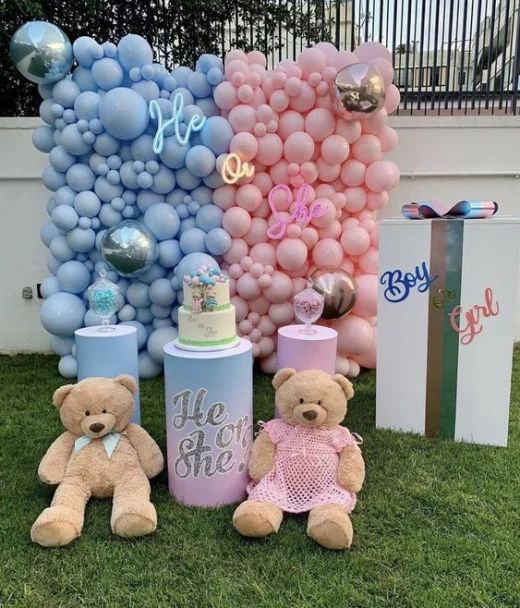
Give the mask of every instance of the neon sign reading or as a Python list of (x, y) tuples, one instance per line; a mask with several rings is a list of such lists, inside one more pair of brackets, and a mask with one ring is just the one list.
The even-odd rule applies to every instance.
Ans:
[(243, 177), (252, 177), (255, 171), (254, 166), (248, 162), (243, 160), (238, 153), (228, 153), (221, 168), (221, 175), (224, 182), (228, 184), (233, 184)]

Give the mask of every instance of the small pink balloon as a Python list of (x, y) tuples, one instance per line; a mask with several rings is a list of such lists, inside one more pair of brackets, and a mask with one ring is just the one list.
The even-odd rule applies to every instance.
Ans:
[(317, 242), (312, 251), (312, 261), (320, 268), (331, 268), (329, 269), (337, 268), (343, 259), (343, 250), (340, 244), (335, 239), (325, 238)]
[(253, 263), (250, 268), (249, 271), (253, 277), (257, 279), (262, 275), (264, 271), (264, 267), (262, 264), (258, 263)]
[(374, 228), (368, 233), (370, 233), (371, 243), (373, 247), (377, 249), (379, 245), (379, 227), (377, 223), (375, 223)]
[(378, 282), (376, 275), (368, 274), (363, 274), (356, 278), (357, 287), (358, 287), (356, 300), (353, 309), (353, 313), (365, 318), (374, 317), (377, 313), (377, 304)]
[(272, 354), (275, 348), (274, 341), (269, 337), (261, 337), (258, 343), (259, 344), (260, 354), (261, 357), (266, 357)]
[(341, 210), (345, 207), (346, 203), (346, 196), (342, 193), (344, 192), (335, 192), (333, 196), (332, 195), (332, 200), (337, 210)]
[(385, 207), (388, 202), (389, 197), (387, 192), (383, 191), (384, 192), (375, 192), (369, 191), (367, 194), (367, 208), (371, 210), (379, 210)]
[(292, 292), (292, 284), (290, 278), (284, 273), (280, 271), (274, 271), (272, 278), (272, 282), (271, 286), (264, 290), (264, 294), (271, 302), (276, 303), (285, 302), (290, 296)]
[(259, 262), (265, 266), (270, 265), (274, 266), (276, 263), (276, 252), (274, 247), (269, 243), (265, 242), (263, 243), (259, 243), (255, 245), (251, 248), (250, 255), (254, 262)]
[(252, 353), (254, 358), (256, 358), (260, 356), (260, 348), (258, 344), (257, 343), (253, 343), (252, 346)]
[(308, 253), (307, 247), (300, 239), (284, 238), (279, 242), (276, 250), (277, 260), (281, 268), (290, 271), (300, 268), (305, 263)]
[(271, 275), (264, 273), (258, 279), (258, 285), (263, 289), (270, 287), (272, 284), (272, 279)]
[(240, 72), (236, 72), (230, 77), (230, 82), (237, 88), (244, 84), (246, 81), (246, 75)]
[(321, 73), (317, 72), (312, 72), (307, 79), (310, 85), (316, 88), (321, 81), (322, 80)]
[(371, 324), (360, 316), (351, 313), (350, 314), (332, 322), (332, 326), (338, 333), (338, 351), (343, 355), (352, 356), (361, 354), (369, 349), (372, 345), (374, 341), (374, 333)]
[(287, 74), (280, 70), (275, 70), (275, 71), (272, 78), (275, 89), (283, 89), (287, 80)]
[(392, 54), (384, 45), (378, 42), (370, 41), (362, 43), (359, 47), (356, 48), (354, 52), (359, 61), (369, 63), (378, 58), (382, 59), (388, 62), (392, 62)]
[(245, 240), (238, 238), (234, 238), (230, 249), (226, 253), (223, 257), (224, 261), (230, 264), (239, 262), (243, 257), (247, 255), (248, 251), (248, 246)]
[(311, 224), (316, 227), (320, 228), (324, 228), (332, 223), (336, 218), (336, 214), (337, 210), (335, 205), (331, 200), (323, 198), (319, 198), (314, 201), (314, 204), (319, 205), (322, 211), (325, 210), (325, 212), (322, 216), (311, 219)]
[(260, 363), (260, 367), (263, 373), (270, 375), (276, 374), (277, 368), (277, 355), (275, 351), (272, 354), (265, 358), (261, 359)]
[[(247, 211), (252, 212), (258, 208), (262, 200), (262, 195), (259, 189), (254, 184), (246, 184), (239, 187), (236, 192), (236, 204)], [(236, 234), (235, 236), (244, 236), (241, 234)], [(250, 226), (248, 228), (249, 231)]]
[(385, 98), (384, 107), (390, 115), (392, 113), (399, 107), (400, 99), (400, 94), (399, 90), (396, 86), (392, 84), (386, 88), (385, 93)]
[(340, 118), (337, 118), (334, 133), (339, 135), (345, 138), (349, 144), (353, 144), (361, 135), (362, 129), (360, 121), (352, 120), (354, 121), (346, 121)]
[(227, 81), (223, 81), (215, 88), (214, 93), (214, 101), (221, 109), (226, 110), (230, 110), (238, 104), (238, 99), (236, 89), (231, 82)]
[(397, 146), (398, 140), (398, 136), (395, 130), (389, 126), (385, 126), (379, 134), (378, 136), (381, 144), (381, 148), (382, 152), (388, 152), (392, 150)]
[(290, 163), (296, 163), (300, 164), (311, 160), (314, 152), (314, 142), (312, 137), (308, 134), (302, 131), (295, 132), (288, 136), (283, 145), (283, 151), (285, 159)]
[(300, 168), (299, 164), (294, 162), (293, 162), (289, 164), (288, 168), (288, 172), (290, 176), (294, 176), (299, 174)]
[(354, 264), (351, 259), (345, 258), (344, 258), (339, 267), (342, 270), (352, 275), (354, 272)]
[(245, 319), (249, 311), (248, 303), (237, 295), (235, 295), (230, 298), (230, 302), (234, 305), (236, 314), (236, 319), (237, 323)]
[(224, 229), (233, 237), (242, 237), (247, 233), (251, 225), (251, 218), (248, 212), (240, 207), (231, 207), (225, 211), (222, 223)]
[(239, 73), (244, 74), (242, 75), (247, 76), (248, 72), (248, 68), (247, 59), (237, 59), (239, 58), (226, 61), (225, 68), (225, 72), (226, 78), (231, 79), (234, 74)]
[(335, 118), (332, 112), (323, 108), (316, 108), (308, 113), (305, 119), (305, 131), (311, 136), (314, 141), (321, 142), (334, 133), (336, 122)]
[(365, 179), (366, 165), (357, 159), (348, 159), (342, 166), (340, 174), (340, 178), (344, 185), (353, 187), (360, 186), (364, 183)]
[(253, 217), (251, 221), (251, 225), (247, 233), (244, 235), (244, 239), (251, 247), (259, 243), (264, 243), (267, 239), (267, 233), (268, 225), (267, 221), (263, 218), (257, 217)]
[(318, 47), (311, 47), (303, 50), (298, 57), (296, 61), (302, 72), (303, 77), (306, 79), (314, 72), (321, 72), (321, 70), (327, 66), (327, 57)]
[(287, 110), (280, 115), (278, 125), (278, 133), (284, 140), (292, 133), (304, 130), (304, 118), (300, 113), (294, 110)]
[(370, 247), (365, 253), (359, 256), (358, 261), (360, 269), (365, 273), (372, 274), (377, 274), (378, 270), (378, 251), (374, 247)]
[(284, 89), (286, 94), (290, 97), (294, 97), (299, 95), (301, 91), (301, 83), (300, 79), (294, 76), (287, 79)]
[(360, 226), (346, 231), (341, 235), (341, 244), (346, 254), (351, 255), (361, 255), (369, 249), (370, 245), (370, 237), (367, 231)]
[(345, 209), (350, 213), (356, 213), (361, 211), (365, 207), (367, 200), (367, 196), (364, 188), (360, 187), (353, 187), (344, 189), (344, 194), (346, 198)]
[(352, 145), (352, 155), (358, 160), (366, 164), (372, 163), (381, 157), (381, 145), (378, 138), (374, 135), (370, 134), (362, 134), (358, 140)]
[(274, 133), (277, 131), (278, 125), (277, 121), (273, 119), (274, 120), (270, 120), (267, 124), (267, 132), (270, 133)]
[(255, 110), (250, 106), (245, 104), (239, 104), (232, 108), (229, 113), (228, 120), (236, 133), (244, 132), (248, 132), (252, 133), (253, 128), (257, 121)]
[(319, 174), (317, 165), (313, 162), (304, 162), (300, 167), (300, 174), (307, 184), (311, 184), (317, 180)]
[(319, 229), (319, 233), (320, 239), (329, 238), (336, 240), (338, 240), (342, 232), (341, 223), (337, 220), (333, 220), (328, 226)]
[(243, 271), (239, 263), (234, 263), (229, 266), (229, 268), (228, 272), (230, 277), (234, 279), (237, 279), (242, 275)]
[(360, 223), (361, 227), (365, 229), (369, 234), (376, 224), (373, 218), (367, 218), (367, 219), (363, 219)]
[(289, 102), (289, 97), (287, 93), (283, 90), (276, 90), (270, 95), (269, 102), (273, 109), (278, 112), (282, 112), (288, 108)]
[(302, 232), (302, 227), (297, 224), (293, 223), (287, 227), (286, 234), (290, 239), (297, 239), (301, 238)]
[(230, 152), (238, 154), (243, 161), (251, 161), (257, 153), (258, 145), (256, 138), (251, 133), (245, 132), (240, 132), (233, 137), (230, 143)]
[(258, 145), (257, 160), (267, 166), (271, 166), (277, 163), (282, 158), (283, 150), (283, 142), (277, 134), (272, 133), (268, 133), (258, 140)]
[(385, 87), (391, 86), (394, 76), (394, 72), (391, 61), (386, 60), (381, 58), (375, 58), (371, 63), (376, 67), (380, 74), (384, 82)]
[(235, 60), (244, 62), (247, 66), (248, 61), (247, 54), (243, 51), (238, 49), (234, 49), (229, 52), (226, 56), (225, 65), (227, 66), (231, 61), (235, 61)]
[(349, 144), (344, 138), (336, 134), (334, 134), (327, 137), (323, 142), (321, 146), (321, 155), (324, 160), (331, 165), (341, 163), (347, 159), (349, 154)]
[(390, 161), (381, 161), (379, 160), (369, 165), (366, 172), (365, 181), (368, 188), (375, 192), (383, 192), (391, 189), (398, 183), (399, 177), (396, 171), (395, 165)]
[(366, 119), (362, 121), (362, 128), (364, 133), (367, 133), (377, 135), (384, 129), (388, 122), (388, 112), (383, 108)]
[(250, 301), (249, 304), (251, 312), (255, 313), (261, 316), (266, 315), (268, 311), (271, 304), (265, 297), (261, 295), (253, 300)]
[(341, 163), (334, 164), (330, 164), (326, 162), (323, 158), (319, 158), (316, 163), (318, 170), (318, 177), (321, 181), (329, 183), (335, 181), (339, 177), (341, 169)]
[(250, 71), (247, 77), (247, 84), (248, 84), (254, 89), (259, 86), (260, 86), (262, 82), (262, 78), (260, 74), (253, 72)]
[(375, 369), (377, 360), (377, 328), (373, 327), (374, 334), (374, 338), (373, 343), (369, 349), (361, 354), (356, 356), (356, 360), (359, 365), (364, 368), (369, 369)]
[(311, 227), (305, 227), (302, 231), (301, 239), (310, 250), (317, 243), (319, 236), (317, 230)]
[(252, 101), (251, 104), (254, 108), (257, 108), (262, 105), (266, 103), (266, 97), (262, 89), (258, 87), (254, 91), (254, 96)]
[(355, 54), (352, 51), (343, 50), (338, 52), (337, 56), (333, 60), (332, 65), (339, 70), (340, 69), (354, 63), (358, 63), (359, 61)]
[(353, 227), (356, 227), (360, 225), (359, 219), (352, 217), (349, 218), (347, 218), (342, 221), (342, 230), (347, 230)]
[(273, 110), (268, 104), (263, 104), (257, 108), (256, 112), (257, 120), (266, 124), (275, 117)]
[(257, 64), (263, 67), (264, 69), (266, 66), (267, 60), (264, 54), (260, 51), (259, 51), (253, 50), (255, 51), (250, 51), (247, 55), (247, 59), (250, 65), (253, 64)]
[(261, 317), (258, 313), (254, 312), (250, 312), (250, 313), (248, 316), (248, 318), (255, 327), (256, 327), (259, 322)]
[(283, 158), (271, 167), (269, 171), (269, 175), (273, 184), (288, 184), (290, 179), (288, 171), (289, 163)]
[(265, 314), (260, 320), (257, 327), (261, 332), (263, 336), (272, 336), (276, 331), (276, 327), (269, 317)]
[(231, 207), (235, 204), (236, 187), (232, 185), (224, 185), (214, 190), (213, 195), (213, 202), (221, 209), (225, 211)]
[(258, 328), (254, 327), (256, 328), (252, 329), (249, 335), (249, 339), (253, 342), (254, 342), (258, 343), (261, 338), (262, 337), (261, 332)]
[(252, 324), (249, 320), (245, 319), (238, 323), (238, 329), (242, 335), (246, 335), (250, 333), (253, 328)]
[(263, 172), (255, 172), (254, 178), (252, 183), (259, 189), (263, 197), (267, 196), (273, 186), (273, 183), (269, 174), (269, 173), (261, 171)]
[(252, 300), (258, 297), (261, 293), (261, 289), (257, 281), (250, 273), (246, 272), (238, 279), (237, 284), (237, 291), (240, 296), (246, 300)]
[[(328, 82), (323, 81), (318, 84), (316, 88), (316, 92), (319, 96), (323, 98), (325, 96), (330, 92), (330, 86)], [(330, 97), (328, 97), (323, 100), (326, 102), (323, 106), (320, 103), (320, 107), (327, 107), (327, 110), (330, 106)]]
[(308, 82), (302, 80), (300, 94), (291, 98), (289, 107), (302, 113), (307, 112), (313, 108), (315, 104), (316, 100), (316, 95), (314, 89), (310, 86)]
[(280, 302), (274, 303), (270, 306), (269, 311), (269, 317), (273, 324), (278, 327), (290, 324), (294, 317), (293, 306), (291, 302), (284, 301), (286, 302)]
[[(323, 69), (325, 70), (322, 70), (322, 77), (326, 82), (331, 83), (335, 78), (337, 74), (338, 70), (332, 65), (328, 65), (328, 66)], [(329, 60), (329, 64), (331, 62), (330, 58)]]
[(256, 123), (253, 129), (253, 134), (258, 138), (260, 138), (266, 135), (267, 131), (267, 127), (265, 123), (259, 122), (257, 123)]
[(293, 296), (299, 293), (305, 289), (306, 287), (307, 281), (307, 277), (296, 277), (291, 279), (293, 287)]
[(250, 256), (244, 256), (240, 261), (240, 265), (243, 271), (249, 271), (252, 266), (254, 262)]

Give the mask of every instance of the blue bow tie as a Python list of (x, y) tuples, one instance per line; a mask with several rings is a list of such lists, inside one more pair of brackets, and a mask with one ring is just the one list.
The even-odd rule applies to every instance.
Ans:
[[(121, 436), (119, 432), (110, 432), (101, 438), (101, 442), (103, 443), (105, 450), (109, 458), (110, 458), (116, 448)], [(78, 452), (84, 447), (94, 440), (90, 437), (85, 435), (78, 438), (75, 442), (74, 447), (74, 451)]]

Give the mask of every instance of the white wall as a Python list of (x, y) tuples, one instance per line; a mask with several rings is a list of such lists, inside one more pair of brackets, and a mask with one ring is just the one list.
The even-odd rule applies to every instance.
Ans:
[[(490, 199), (500, 202), (500, 214), (516, 215), (520, 193), (520, 119), (511, 117), (393, 117), (392, 123), (399, 133), (400, 143), (392, 157), (402, 170), (401, 184), (391, 193), (390, 203), (383, 213), (385, 217), (399, 215), (401, 204), (414, 200), (439, 200), (447, 202), (469, 199)], [(47, 335), (39, 323), (39, 300), (23, 300), (21, 294), (23, 286), (31, 286), (36, 293), (36, 284), (47, 276), (45, 247), (40, 243), (39, 232), (46, 219), (45, 204), (50, 195), (40, 182), (40, 175), (47, 162), (46, 155), (34, 150), (31, 141), (31, 132), (40, 122), (36, 118), (16, 119), (0, 118), (0, 287), (0, 352), (48, 351)], [(520, 317), (515, 327), (515, 339), (520, 339)]]

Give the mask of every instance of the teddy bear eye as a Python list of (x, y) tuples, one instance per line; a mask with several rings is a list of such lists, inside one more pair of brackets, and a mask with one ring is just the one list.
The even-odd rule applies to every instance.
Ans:
[(300, 398), (299, 401), (300, 404), (303, 404), (304, 403), (304, 399), (302, 398)]
[(320, 399), (319, 401), (318, 399), (317, 404), (321, 406), (321, 402), (322, 403)]
[(108, 410), (104, 409), (103, 408), (102, 413), (107, 413), (107, 411)]
[(90, 411), (88, 410), (86, 410), (85, 413), (86, 416), (89, 416), (90, 415)]

